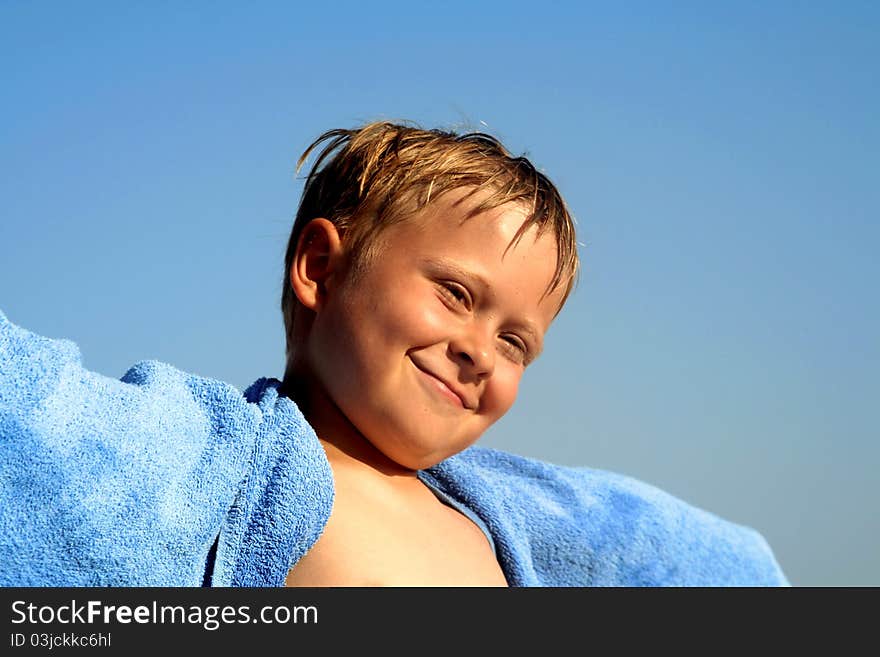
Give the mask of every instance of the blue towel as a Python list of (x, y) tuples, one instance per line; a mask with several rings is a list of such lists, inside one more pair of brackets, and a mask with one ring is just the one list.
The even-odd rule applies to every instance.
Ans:
[(602, 470), (563, 467), (476, 446), (450, 458), (428, 471), (446, 491), (473, 510), (487, 525), (493, 537), (499, 559), (509, 584), (521, 586), (789, 586), (788, 582), (765, 539), (753, 529), (731, 523), (638, 480)]
[[(160, 362), (138, 362), (119, 381), (84, 370), (77, 347), (68, 341), (46, 339), (15, 326), (0, 314), (0, 586), (280, 586), (292, 566), (313, 546), (327, 522), (333, 502), (333, 476), (320, 442), (294, 403), (278, 394), (279, 381), (260, 378), (243, 395), (228, 384), (187, 374)], [(474, 511), (491, 531), (502, 568), (510, 584), (524, 586), (772, 586), (789, 584), (764, 539), (754, 530), (728, 522), (636, 480), (600, 470), (562, 467), (474, 446), (422, 473), (435, 485)]]

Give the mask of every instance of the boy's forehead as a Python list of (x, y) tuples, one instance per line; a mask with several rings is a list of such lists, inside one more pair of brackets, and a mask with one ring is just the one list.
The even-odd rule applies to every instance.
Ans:
[(561, 304), (559, 288), (550, 289), (559, 252), (552, 231), (539, 232), (537, 225), (531, 224), (521, 231), (523, 225), (529, 218), (529, 210), (520, 203), (511, 202), (483, 209), (480, 204), (491, 194), (483, 190), (459, 189), (444, 194), (390, 227), (383, 239), (384, 247), (420, 260), (424, 264), (469, 278), (488, 290), (501, 286), (511, 275), (516, 276), (518, 288), (530, 288), (529, 298), (539, 306), (552, 305), (554, 318)]
[[(529, 218), (529, 211), (523, 204), (515, 202), (509, 202), (497, 205), (483, 206), (484, 202), (492, 193), (488, 191), (470, 188), (459, 188), (432, 199), (424, 205), (399, 218), (399, 223), (414, 226), (444, 242), (471, 239), (482, 231), (501, 231), (506, 237), (505, 248), (512, 248), (518, 242), (520, 228)], [(532, 241), (538, 240), (537, 227), (533, 225), (523, 231), (523, 238), (526, 233), (531, 233)]]

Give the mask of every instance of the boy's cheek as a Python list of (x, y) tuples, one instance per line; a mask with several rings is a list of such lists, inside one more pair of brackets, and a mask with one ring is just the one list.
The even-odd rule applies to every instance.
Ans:
[(492, 416), (491, 422), (493, 423), (502, 417), (514, 405), (518, 392), (518, 387), (522, 372), (518, 369), (503, 367), (496, 370), (485, 391), (481, 401), (481, 410), (487, 415)]

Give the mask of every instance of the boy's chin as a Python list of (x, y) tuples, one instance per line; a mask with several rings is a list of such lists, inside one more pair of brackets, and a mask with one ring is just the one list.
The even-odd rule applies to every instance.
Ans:
[(373, 443), (373, 445), (389, 459), (398, 465), (409, 470), (424, 470), (436, 465), (476, 443), (479, 437), (461, 444), (453, 446), (445, 445), (443, 447), (429, 446), (414, 444), (409, 440), (405, 445), (399, 442), (389, 445), (385, 445)]

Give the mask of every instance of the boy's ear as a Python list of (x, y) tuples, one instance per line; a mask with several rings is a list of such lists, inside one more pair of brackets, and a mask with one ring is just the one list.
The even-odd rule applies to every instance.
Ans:
[(299, 237), (295, 254), (289, 273), (289, 282), (301, 304), (310, 310), (317, 311), (321, 309), (334, 276), (340, 273), (344, 254), (340, 235), (337, 227), (325, 218), (317, 218), (310, 221), (303, 229)]

